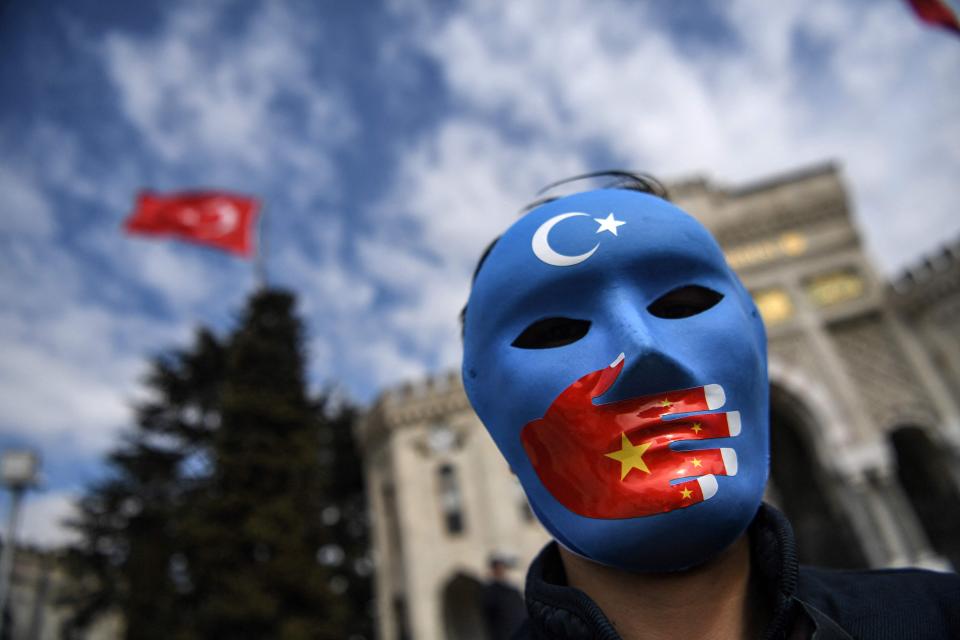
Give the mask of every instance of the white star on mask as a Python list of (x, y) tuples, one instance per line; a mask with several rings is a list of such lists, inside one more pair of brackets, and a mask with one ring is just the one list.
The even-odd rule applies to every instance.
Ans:
[(597, 218), (593, 218), (599, 225), (596, 234), (605, 231), (611, 232), (614, 236), (618, 236), (618, 227), (627, 223), (619, 220), (615, 218), (613, 213), (610, 213), (605, 219)]

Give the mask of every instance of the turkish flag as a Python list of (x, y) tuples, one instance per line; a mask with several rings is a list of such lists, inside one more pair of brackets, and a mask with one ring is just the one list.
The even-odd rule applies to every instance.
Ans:
[(908, 0), (918, 17), (925, 22), (948, 29), (960, 35), (960, 22), (956, 9), (944, 0)]
[[(725, 405), (725, 394), (719, 384), (672, 391), (596, 405), (592, 401), (603, 394), (621, 374), (624, 362), (621, 356), (612, 366), (585, 375), (564, 390), (549, 407), (543, 417), (527, 424), (521, 431), (521, 441), (536, 472), (544, 485), (561, 504), (581, 516), (610, 519), (646, 516), (688, 507), (713, 497), (719, 488), (716, 476), (736, 476), (738, 464), (735, 450), (731, 448), (676, 450), (669, 445), (676, 442), (735, 437), (741, 432), (739, 412), (705, 413)], [(686, 414), (682, 417), (670, 419), (674, 414)]]
[(130, 233), (153, 235), (168, 235), (235, 253), (247, 257), (252, 253), (254, 226), (261, 205), (256, 198), (224, 192), (185, 192), (163, 195), (144, 190), (138, 196), (135, 209), (124, 223), (125, 230)]

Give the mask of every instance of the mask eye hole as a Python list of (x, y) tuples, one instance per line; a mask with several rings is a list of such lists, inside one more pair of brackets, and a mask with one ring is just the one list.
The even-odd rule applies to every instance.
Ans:
[(553, 348), (567, 345), (579, 340), (587, 334), (591, 325), (590, 321), (580, 320), (561, 317), (553, 317), (536, 321), (528, 326), (513, 342), (512, 346), (525, 349), (542, 349)]
[(687, 285), (673, 290), (662, 296), (649, 305), (646, 309), (654, 316), (667, 319), (677, 319), (689, 317), (704, 312), (717, 304), (724, 296), (720, 293), (708, 288), (697, 285)]

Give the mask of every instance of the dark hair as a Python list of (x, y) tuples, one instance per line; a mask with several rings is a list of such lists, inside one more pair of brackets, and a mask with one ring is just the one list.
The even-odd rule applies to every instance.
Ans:
[[(612, 178), (601, 188), (632, 190), (650, 194), (669, 201), (669, 192), (661, 182), (649, 174), (622, 170), (602, 170), (578, 175), (560, 180), (547, 185), (538, 191), (536, 195), (541, 197), (526, 205), (519, 212), (521, 216), (541, 205), (557, 199), (562, 196), (544, 196), (547, 192), (560, 186), (581, 180), (596, 178)], [(473, 272), (471, 283), (475, 282), (479, 272), (489, 255), (501, 236), (497, 236), (490, 242), (481, 255)], [(464, 332), (467, 307), (465, 304), (460, 312), (459, 317), (462, 338)]]

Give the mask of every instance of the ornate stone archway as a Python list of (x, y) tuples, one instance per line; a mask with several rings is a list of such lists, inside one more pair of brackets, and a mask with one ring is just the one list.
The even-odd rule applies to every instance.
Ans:
[(822, 461), (816, 441), (823, 431), (802, 399), (785, 388), (774, 383), (771, 387), (771, 494), (790, 519), (797, 538), (800, 562), (832, 567), (851, 568), (867, 567), (868, 561), (849, 516), (842, 507), (844, 502), (840, 494), (842, 480)]

